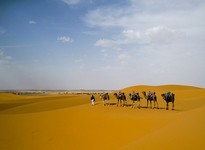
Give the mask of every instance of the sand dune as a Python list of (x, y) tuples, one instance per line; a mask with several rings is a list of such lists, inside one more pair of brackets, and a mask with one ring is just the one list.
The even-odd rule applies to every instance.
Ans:
[[(205, 145), (204, 141), (205, 135), (205, 121), (204, 117), (205, 111), (205, 89), (189, 86), (167, 85), (165, 86), (136, 86), (120, 89), (127, 95), (134, 91), (139, 92), (142, 97), (141, 91), (155, 91), (158, 97), (159, 109), (142, 108), (140, 109), (128, 107), (116, 107), (116, 105), (104, 106), (103, 105), (98, 95), (96, 95), (96, 106), (91, 106), (89, 95), (58, 95), (36, 96), (27, 96), (7, 94), (0, 94), (0, 150), (37, 150), (47, 150), (87, 149), (144, 149), (204, 149)], [(165, 110), (166, 102), (159, 96), (166, 91), (174, 92), (176, 96), (175, 110)], [(116, 100), (112, 92), (110, 93), (111, 99), (111, 103), (115, 104)], [(146, 102), (144, 98), (140, 104), (146, 107)], [(127, 103), (132, 103), (129, 99)]]

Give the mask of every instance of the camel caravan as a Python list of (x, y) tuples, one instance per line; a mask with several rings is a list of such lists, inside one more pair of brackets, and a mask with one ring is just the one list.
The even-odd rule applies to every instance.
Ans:
[[(114, 93), (115, 98), (116, 96), (117, 101), (116, 106), (120, 106), (122, 107), (127, 106), (131, 106), (133, 108), (137, 107), (138, 109), (142, 108), (141, 104), (140, 103), (143, 98), (147, 101), (147, 104), (145, 108), (149, 108), (149, 107), (153, 109), (155, 108), (159, 109), (156, 93), (150, 91), (147, 93), (144, 91), (142, 91), (142, 93), (143, 97), (140, 97), (139, 93), (135, 92), (129, 94), (129, 99), (133, 102), (130, 104), (128, 104), (127, 99), (125, 93), (120, 91), (119, 93)], [(169, 102), (173, 103), (172, 104), (172, 110), (174, 110), (174, 104), (175, 94), (169, 91), (168, 92), (161, 94), (162, 98), (166, 101), (166, 108), (168, 111), (169, 107)], [(103, 93), (99, 95), (102, 101), (104, 106), (110, 106), (110, 98), (109, 93)]]

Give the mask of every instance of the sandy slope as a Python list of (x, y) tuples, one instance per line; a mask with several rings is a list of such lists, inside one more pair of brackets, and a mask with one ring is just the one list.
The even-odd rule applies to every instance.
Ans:
[[(91, 149), (181, 149), (204, 149), (205, 145), (204, 141), (205, 135), (205, 121), (204, 117), (205, 111), (205, 89), (186, 86), (168, 85), (170, 86), (137, 86), (131, 87), (121, 90), (127, 94), (133, 91), (138, 91), (142, 97), (141, 91), (156, 91), (158, 98), (160, 109), (152, 109), (142, 108), (140, 109), (128, 107), (116, 107), (116, 105), (104, 106), (97, 95), (96, 106), (90, 106), (90, 95), (69, 95), (31, 96), (19, 96), (8, 94), (0, 94), (0, 150), (18, 150), (23, 149), (28, 150), (38, 150)], [(165, 110), (165, 103), (160, 96), (160, 94), (169, 90), (176, 94), (176, 104), (175, 111)], [(112, 104), (117, 103), (112, 92), (111, 97)], [(141, 105), (146, 107), (146, 102), (143, 98)]]

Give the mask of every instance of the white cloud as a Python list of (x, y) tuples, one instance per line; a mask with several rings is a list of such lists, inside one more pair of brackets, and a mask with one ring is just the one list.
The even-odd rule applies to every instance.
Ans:
[(128, 29), (130, 30), (123, 30), (123, 32), (122, 32), (124, 36), (128, 38), (129, 39), (134, 40), (132, 39), (136, 40), (134, 39), (140, 39), (141, 37), (141, 36), (140, 32), (132, 30)]
[(79, 3), (81, 1), (79, 0), (61, 0), (68, 5), (75, 5)]
[(139, 45), (156, 43), (161, 45), (162, 44), (169, 44), (175, 42), (180, 39), (183, 38), (184, 38), (184, 36), (183, 32), (179, 32), (174, 29), (159, 25), (151, 28), (146, 29), (144, 32), (140, 32), (135, 30), (130, 29), (124, 30), (118, 35), (118, 39), (113, 40), (107, 39), (101, 39), (96, 41), (95, 46), (100, 46), (106, 48), (115, 48), (119, 47), (123, 45), (135, 44)]
[(175, 41), (175, 40), (180, 38), (181, 34), (175, 30), (167, 27), (165, 26), (155, 26), (157, 27), (153, 27), (146, 30), (145, 34), (150, 40), (150, 42), (155, 42), (163, 44), (164, 43), (169, 43)]
[(118, 46), (128, 44), (130, 41), (127, 39), (123, 37), (119, 37), (121, 38), (113, 40), (107, 39), (102, 39), (98, 40), (95, 42), (95, 46), (98, 46), (106, 48), (113, 48), (117, 49), (118, 47), (118, 51), (119, 50)]
[(111, 27), (122, 26), (125, 24), (123, 23), (127, 21), (127, 13), (129, 14), (130, 9), (129, 11), (128, 9), (126, 10), (120, 7), (118, 8), (107, 7), (103, 8), (98, 8), (94, 10), (89, 11), (85, 16), (84, 20), (87, 24), (88, 26), (95, 27), (99, 27), (104, 28)]
[(153, 26), (162, 25), (169, 26), (175, 28), (179, 28), (183, 29), (188, 27), (192, 27), (193, 25), (198, 26), (204, 25), (205, 22), (200, 19), (204, 14), (205, 2), (202, 0), (195, 0), (197, 1), (189, 0), (179, 0), (181, 1), (173, 0), (174, 1), (166, 0), (160, 0), (156, 2), (152, 0), (138, 0), (140, 1), (132, 0), (128, 0), (129, 5), (122, 7), (116, 7), (112, 6), (106, 7), (99, 7), (93, 10), (91, 10), (85, 15), (84, 20), (87, 25), (91, 27), (108, 28), (114, 28), (118, 27), (126, 29), (133, 29), (142, 30), (146, 28), (149, 28)]
[(60, 36), (62, 37), (58, 37), (57, 40), (64, 43), (72, 43), (73, 41), (74, 40), (67, 36)]
[(30, 19), (29, 24), (37, 24), (37, 22), (33, 20), (31, 20)]
[(103, 39), (99, 39), (101, 40), (97, 40), (95, 44), (95, 46), (99, 46), (107, 48), (112, 47), (116, 47), (114, 46), (118, 45), (117, 41), (113, 40)]
[(95, 3), (94, 0), (60, 0), (69, 6), (73, 6), (81, 4), (85, 4), (89, 5)]
[(117, 37), (115, 40), (111, 39), (100, 39), (95, 42), (95, 46), (98, 46), (106, 48), (117, 48), (119, 46), (129, 44), (133, 42), (135, 42), (139, 40), (141, 40), (142, 37), (141, 36), (140, 32), (129, 29), (130, 30), (124, 30), (122, 31), (122, 35), (119, 34), (118, 36), (118, 40)]

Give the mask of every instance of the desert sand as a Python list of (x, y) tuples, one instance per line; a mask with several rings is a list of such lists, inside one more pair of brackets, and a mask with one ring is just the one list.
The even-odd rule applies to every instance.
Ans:
[[(163, 86), (134, 86), (119, 90), (125, 92), (126, 96), (133, 91), (139, 92), (142, 98), (142, 91), (155, 91), (158, 97), (159, 109), (155, 109), (145, 108), (146, 104), (146, 99), (141, 99), (141, 109), (129, 107), (118, 107), (114, 105), (117, 101), (112, 92), (110, 94), (112, 106), (104, 106), (98, 95), (95, 95), (96, 99), (95, 106), (91, 106), (90, 95), (74, 95), (76, 94), (62, 95), (55, 94), (47, 95), (15, 95), (11, 93), (0, 93), (0, 150), (58, 150), (95, 149), (104, 149), (143, 150), (153, 149), (180, 150), (185, 149), (204, 150), (205, 148), (205, 96), (205, 89), (190, 86), (170, 85)], [(167, 91), (175, 92), (175, 110), (171, 111), (171, 102), (168, 110), (166, 110), (166, 104), (160, 95)], [(127, 102), (131, 104), (131, 99)]]

